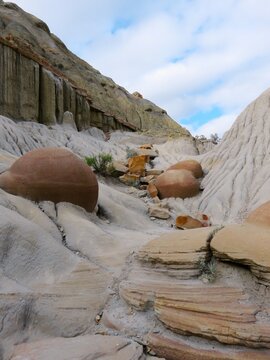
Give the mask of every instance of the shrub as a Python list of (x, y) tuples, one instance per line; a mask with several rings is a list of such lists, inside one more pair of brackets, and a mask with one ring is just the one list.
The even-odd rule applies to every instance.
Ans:
[(202, 257), (199, 261), (199, 268), (201, 273), (201, 277), (204, 279), (207, 279), (207, 281), (212, 282), (214, 282), (216, 278), (216, 261), (214, 257), (212, 257), (208, 262), (203, 258)]
[(88, 165), (92, 167), (96, 173), (98, 173), (102, 175), (111, 175), (111, 174), (114, 170), (113, 164), (112, 163), (113, 159), (111, 154), (105, 153), (99, 153), (98, 155), (89, 157), (85, 157), (85, 160)]

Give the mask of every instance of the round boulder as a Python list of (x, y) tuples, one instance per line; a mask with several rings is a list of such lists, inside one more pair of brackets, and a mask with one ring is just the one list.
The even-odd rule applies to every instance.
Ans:
[(199, 178), (203, 176), (203, 171), (200, 163), (195, 160), (184, 160), (186, 161), (181, 161), (169, 167), (167, 170), (182, 170), (182, 169), (191, 171), (194, 177)]
[(69, 202), (82, 207), (89, 211), (93, 211), (96, 205), (98, 197), (98, 183), (95, 175), (91, 169), (86, 163), (71, 152), (65, 149), (59, 148), (44, 148), (31, 151), (25, 154), (12, 165), (9, 170), (0, 175), (0, 187), (7, 192), (27, 198), (34, 201), (39, 201), (48, 200), (55, 203), (62, 202)]
[(246, 222), (264, 226), (270, 226), (270, 201), (268, 201), (257, 208), (251, 212), (248, 216), (246, 220)]
[(184, 199), (184, 198), (196, 196), (200, 190), (200, 185), (199, 181), (195, 178), (191, 172), (183, 169), (184, 170), (169, 170), (158, 176), (155, 185), (158, 190), (160, 198), (179, 197)]

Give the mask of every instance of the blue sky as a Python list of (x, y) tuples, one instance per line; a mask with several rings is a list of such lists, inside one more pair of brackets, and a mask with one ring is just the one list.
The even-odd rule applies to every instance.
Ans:
[(18, 5), (46, 21), (52, 31), (62, 39), (70, 49), (100, 71), (131, 92), (138, 91), (145, 97), (167, 110), (168, 114), (195, 134), (209, 135), (216, 132), (221, 136), (228, 130), (238, 114), (254, 99), (270, 86), (270, 0), (112, 0), (14, 0)]

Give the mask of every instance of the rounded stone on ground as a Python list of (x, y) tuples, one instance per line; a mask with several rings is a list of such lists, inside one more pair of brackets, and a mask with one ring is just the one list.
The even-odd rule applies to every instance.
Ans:
[(198, 161), (194, 160), (184, 160), (186, 161), (181, 161), (169, 167), (167, 170), (187, 170), (191, 171), (194, 177), (199, 178), (203, 176), (203, 171), (201, 165)]
[(184, 170), (169, 170), (158, 176), (155, 185), (158, 190), (160, 198), (178, 197), (185, 199), (184, 198), (196, 196), (200, 190), (200, 185), (199, 181), (195, 178), (191, 172), (183, 169)]
[(88, 211), (93, 211), (97, 203), (98, 195), (98, 183), (95, 175), (85, 162), (70, 151), (62, 148), (42, 148), (33, 150), (27, 153), (20, 158), (11, 166), (9, 170), (0, 175), (0, 188), (14, 195), (18, 195), (29, 199), (33, 201), (51, 201), (55, 203), (64, 202), (69, 202), (82, 207)]

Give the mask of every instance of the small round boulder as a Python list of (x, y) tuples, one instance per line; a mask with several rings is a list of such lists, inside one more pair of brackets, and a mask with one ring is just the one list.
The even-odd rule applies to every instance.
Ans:
[(69, 202), (84, 208), (89, 212), (93, 211), (97, 203), (98, 195), (98, 183), (95, 175), (89, 166), (82, 160), (70, 151), (60, 148), (43, 148), (31, 151), (27, 153), (20, 158), (11, 166), (9, 170), (0, 175), (0, 188), (12, 194), (21, 196), (29, 199), (33, 201), (40, 201), (47, 200), (55, 203), (62, 202)]
[(187, 170), (169, 170), (158, 176), (155, 185), (158, 190), (160, 198), (179, 197), (183, 199), (189, 197), (195, 196), (199, 193), (200, 189), (200, 185), (199, 181), (195, 178), (191, 172)]
[(200, 163), (195, 160), (184, 160), (186, 161), (181, 161), (169, 167), (167, 170), (182, 170), (182, 169), (191, 171), (193, 175), (195, 178), (199, 178), (203, 176), (203, 171)]

